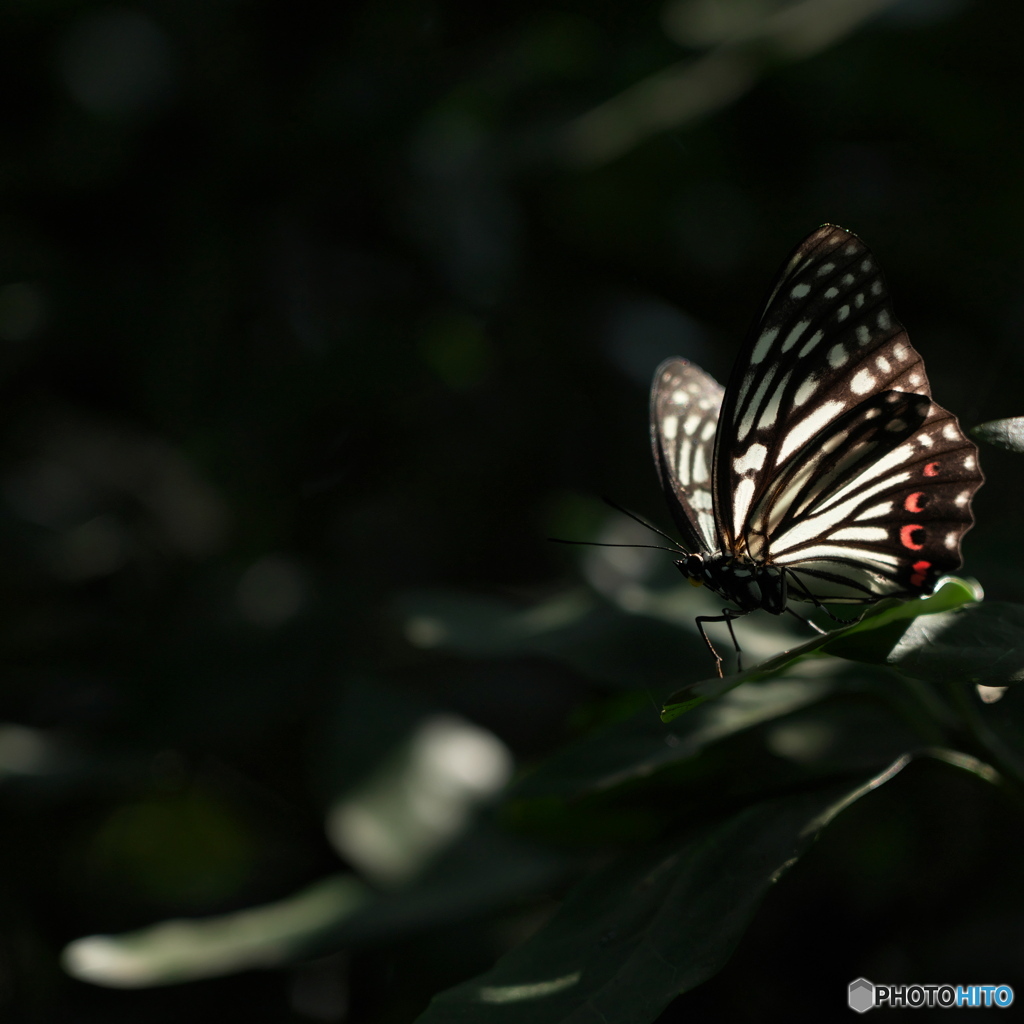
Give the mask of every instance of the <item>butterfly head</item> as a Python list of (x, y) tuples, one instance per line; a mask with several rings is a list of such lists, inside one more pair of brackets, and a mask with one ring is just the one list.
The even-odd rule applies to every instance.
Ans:
[(680, 560), (675, 563), (684, 577), (695, 587), (701, 586), (705, 581), (706, 566), (703, 556), (698, 553), (687, 554), (685, 559)]

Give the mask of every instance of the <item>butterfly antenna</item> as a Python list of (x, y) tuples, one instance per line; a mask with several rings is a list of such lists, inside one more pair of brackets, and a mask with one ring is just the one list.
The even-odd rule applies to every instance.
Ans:
[(550, 542), (573, 545), (600, 546), (618, 548), (643, 548), (655, 550), (666, 551), (678, 555), (682, 549), (678, 548), (670, 548), (658, 545), (610, 543), (576, 540), (549, 537), (545, 539)]
[(601, 496), (604, 503), (628, 517), (667, 540), (673, 545), (673, 550), (686, 552), (684, 548), (672, 537), (639, 515), (625, 508), (606, 496)]

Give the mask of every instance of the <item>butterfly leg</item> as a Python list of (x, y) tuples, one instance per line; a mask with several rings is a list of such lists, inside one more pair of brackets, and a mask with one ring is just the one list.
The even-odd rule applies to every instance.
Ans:
[(746, 613), (736, 612), (730, 609), (723, 609), (723, 617), (726, 623), (733, 643), (737, 658), (737, 671), (742, 672), (742, 652), (734, 631), (732, 623), (737, 618)]
[(787, 607), (786, 611), (788, 612), (801, 622), (810, 627), (821, 635), (827, 634), (828, 631), (820, 627), (812, 621), (796, 612), (791, 608)]
[[(811, 602), (817, 610), (821, 611), (833, 621), (842, 625), (850, 625), (854, 620), (840, 618), (831, 613), (826, 606), (809, 591), (804, 583), (798, 579), (793, 570), (787, 570), (787, 576), (790, 582), (798, 586), (803, 596)], [(790, 612), (815, 629), (823, 633), (828, 631), (822, 630), (813, 623), (787, 608)]]
[(723, 614), (719, 616), (698, 616), (695, 620), (700, 634), (714, 659), (718, 676), (723, 678), (722, 664), (723, 660), (708, 637), (704, 628), (704, 623), (711, 622), (726, 622), (738, 657), (738, 668), (742, 670), (739, 660), (741, 652), (732, 625), (733, 620), (741, 616), (744, 612), (737, 612), (730, 609), (723, 609)]

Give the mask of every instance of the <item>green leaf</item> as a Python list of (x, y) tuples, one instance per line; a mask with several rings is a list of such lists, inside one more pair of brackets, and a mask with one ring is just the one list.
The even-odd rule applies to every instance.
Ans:
[(1024, 677), (1024, 605), (1004, 602), (994, 602), (969, 606), (914, 621), (890, 651), (887, 661), (910, 675), (935, 681), (953, 681), (990, 686), (1005, 686), (1020, 682)]
[(314, 936), (345, 918), (372, 897), (370, 892), (354, 875), (332, 876), (284, 899), (242, 911), (200, 919), (165, 921), (132, 933), (87, 936), (69, 943), (62, 955), (63, 968), (76, 979), (107, 987), (136, 988), (176, 983), (287, 963)]
[(559, 752), (513, 787), (510, 799), (532, 799), (542, 797), (577, 798), (648, 776), (666, 766), (695, 756), (710, 744), (813, 703), (830, 693), (832, 688), (827, 680), (784, 679), (769, 681), (734, 691), (720, 700), (699, 709), (675, 727), (667, 728), (650, 706), (628, 719), (593, 734)]
[(378, 896), (353, 874), (333, 875), (281, 900), (236, 912), (197, 919), (166, 920), (131, 933), (86, 936), (69, 943), (62, 955), (62, 965), (71, 976), (103, 987), (140, 988), (179, 983), (290, 963), (357, 945), (401, 938), (415, 932), (475, 916), (532, 895), (559, 880), (570, 864), (569, 858), (508, 837), (483, 823), (444, 852), (420, 879), (400, 890)]
[(345, 947), (403, 939), (411, 934), (476, 917), (534, 895), (560, 882), (573, 863), (572, 858), (535, 844), (524, 842), (504, 834), (485, 820), (445, 851), (419, 878), (405, 888), (379, 896), (329, 930), (312, 937), (302, 956), (319, 956)]
[(969, 431), (972, 436), (1000, 448), (1019, 453), (1024, 453), (1024, 417), (1011, 417), (1002, 419), (990, 421), (976, 426)]
[(692, 684), (673, 694), (666, 700), (661, 717), (666, 724), (707, 700), (715, 698), (746, 682), (761, 680), (776, 674), (799, 660), (828, 653), (847, 659), (875, 663), (887, 663), (889, 654), (911, 621), (921, 616), (938, 614), (981, 599), (980, 588), (974, 583), (954, 577), (946, 577), (932, 595), (908, 601), (890, 599), (877, 603), (860, 619), (850, 625), (830, 632), (774, 657), (747, 671), (720, 678), (712, 678)]
[(678, 994), (690, 990), (716, 973), (728, 959), (769, 887), (803, 854), (818, 833), (839, 811), (897, 774), (911, 758), (904, 756), (862, 785), (835, 787), (757, 804), (692, 834), (624, 856), (574, 889), (554, 918), (539, 932), (481, 976), (436, 996), (418, 1024), (521, 1024), (647, 1024)]

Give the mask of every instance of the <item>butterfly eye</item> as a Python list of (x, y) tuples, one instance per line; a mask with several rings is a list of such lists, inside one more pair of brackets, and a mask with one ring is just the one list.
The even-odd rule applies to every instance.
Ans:
[(685, 572), (688, 577), (698, 577), (702, 576), (704, 569), (704, 560), (701, 554), (690, 554), (684, 562)]

